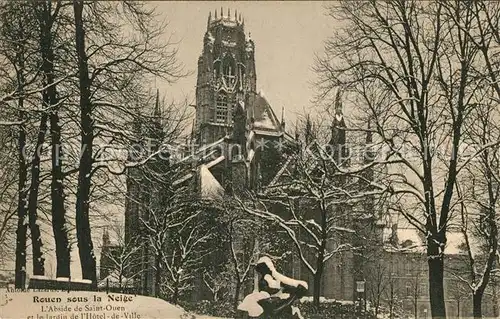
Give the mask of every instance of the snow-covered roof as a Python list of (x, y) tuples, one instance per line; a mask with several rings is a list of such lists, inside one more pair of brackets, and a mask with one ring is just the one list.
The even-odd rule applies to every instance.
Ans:
[(291, 156), (290, 156), (271, 181), (268, 186), (269, 187), (271, 187), (275, 185), (286, 170), (292, 161), (293, 157)]
[[(397, 246), (394, 246), (393, 230), (387, 226), (383, 231), (384, 250), (392, 252), (417, 252), (421, 253), (425, 251), (426, 244), (423, 237), (417, 229), (411, 227), (399, 228), (396, 230)], [(445, 249), (445, 255), (462, 255), (467, 253), (464, 248), (465, 240), (463, 233), (456, 231), (449, 231), (446, 235), (447, 241)], [(472, 236), (469, 240), (472, 252), (473, 255), (477, 254), (480, 250), (479, 246)]]
[(262, 119), (260, 121), (256, 122), (255, 121), (255, 126), (267, 129), (275, 129), (275, 124), (269, 117), (268, 113), (266, 112), (265, 111), (262, 115)]
[(183, 183), (188, 180), (194, 176), (192, 173), (191, 173), (184, 175), (182, 178), (178, 179), (173, 182), (173, 186), (176, 186)]
[(220, 184), (217, 180), (212, 174), (206, 165), (201, 165), (199, 169), (200, 185), (201, 194), (202, 198), (206, 198), (213, 199), (221, 196), (224, 191), (223, 187)]
[(218, 157), (210, 162), (206, 164), (207, 168), (210, 168), (222, 162), (225, 158), (226, 157), (222, 155)]
[(279, 131), (267, 129), (256, 129), (252, 130), (256, 133), (255, 134), (259, 135), (274, 136), (278, 137), (283, 135), (283, 133)]
[(260, 94), (253, 94), (249, 96), (250, 101), (248, 109), (247, 107), (247, 112), (248, 118), (253, 118), (253, 128), (263, 131), (258, 133), (265, 133), (265, 131), (281, 132), (281, 125), (279, 121), (267, 100)]
[(383, 231), (383, 236), (384, 250), (392, 252), (425, 252), (425, 244), (417, 229), (412, 227), (398, 228), (394, 231), (390, 228), (386, 227)]

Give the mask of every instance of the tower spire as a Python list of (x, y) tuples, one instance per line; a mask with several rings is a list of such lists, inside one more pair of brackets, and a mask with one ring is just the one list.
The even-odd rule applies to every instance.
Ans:
[(209, 13), (207, 25), (207, 29), (210, 25), (211, 21), (211, 10)]
[(191, 143), (194, 142), (196, 134), (196, 120), (194, 119), (193, 118), (191, 130), (191, 136), (190, 134), (191, 141), (190, 141)]
[(238, 21), (237, 16), (237, 10), (235, 10), (235, 14), (234, 15), (235, 21)]
[(228, 7), (227, 13), (227, 17), (230, 21), (231, 17), (230, 12), (230, 8)]
[(342, 95), (342, 93), (341, 89), (338, 89), (335, 100), (335, 115), (341, 117), (343, 114)]
[(222, 19), (224, 16), (223, 9), (221, 5), (221, 10), (220, 13)]
[(217, 8), (215, 11), (215, 18), (217, 21)]
[[(371, 119), (369, 119), (367, 124), (367, 128), (365, 142), (365, 163), (367, 163), (373, 161), (375, 154), (372, 147), (373, 141), (372, 133), (371, 128)], [(373, 175), (371, 171), (367, 173)]]
[(282, 106), (281, 122), (281, 126), (283, 130), (285, 129), (285, 125), (284, 112), (284, 106)]
[(366, 143), (368, 145), (372, 143), (373, 141), (372, 133), (371, 128), (371, 119), (369, 119), (367, 125)]
[(329, 144), (331, 147), (331, 155), (337, 164), (348, 165), (348, 161), (346, 161), (348, 151), (346, 148), (346, 127), (345, 122), (343, 117), (342, 104), (342, 92), (340, 88), (339, 88), (336, 94), (334, 106), (335, 107), (333, 119), (331, 129), (331, 136)]
[(153, 121), (151, 131), (149, 132), (150, 136), (149, 137), (157, 142), (162, 142), (163, 138), (162, 117), (160, 103), (159, 89), (157, 89), (152, 121)]
[(102, 239), (102, 246), (105, 247), (109, 247), (110, 245), (110, 239), (107, 227), (104, 227)]
[(159, 90), (157, 87), (156, 98), (155, 103), (154, 114), (153, 114), (155, 118), (159, 119), (161, 116), (160, 104), (159, 99)]

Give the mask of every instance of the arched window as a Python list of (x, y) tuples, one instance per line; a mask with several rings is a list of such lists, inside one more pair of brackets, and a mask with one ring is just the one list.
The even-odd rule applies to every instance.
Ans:
[(225, 123), (227, 122), (228, 110), (228, 98), (226, 94), (222, 93), (220, 93), (217, 98), (216, 104), (215, 121), (219, 123)]
[(232, 89), (235, 85), (237, 78), (237, 73), (236, 64), (234, 59), (232, 55), (229, 54), (224, 57), (223, 64), (223, 77), (225, 86), (229, 89)]

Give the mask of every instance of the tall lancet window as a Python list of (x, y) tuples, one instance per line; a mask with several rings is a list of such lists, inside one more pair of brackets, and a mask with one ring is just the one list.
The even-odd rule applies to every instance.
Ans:
[(218, 98), (217, 96), (216, 107), (215, 118), (216, 122), (221, 123), (225, 123), (227, 122), (228, 110), (228, 99), (227, 95), (223, 93), (219, 93)]
[(236, 69), (236, 64), (234, 58), (229, 54), (227, 55), (226, 55), (223, 61), (223, 79), (224, 85), (229, 92), (232, 92), (235, 88), (237, 78)]

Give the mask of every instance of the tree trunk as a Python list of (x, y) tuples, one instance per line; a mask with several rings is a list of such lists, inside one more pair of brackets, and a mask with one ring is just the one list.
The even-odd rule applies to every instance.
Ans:
[(15, 288), (20, 289), (25, 289), (26, 273), (26, 244), (27, 228), (25, 222), (25, 216), (18, 215), (18, 221), (16, 233), (16, 249), (15, 272)]
[(43, 61), (42, 64), (42, 69), (47, 87), (44, 93), (44, 101), (46, 107), (50, 107), (49, 114), (51, 141), (51, 155), (52, 159), (51, 182), (51, 199), (52, 227), (55, 241), (57, 266), (56, 271), (56, 277), (70, 277), (70, 250), (66, 227), (65, 210), (64, 202), (65, 198), (63, 186), (62, 158), (61, 131), (58, 114), (59, 102), (55, 81), (54, 68), (54, 60), (55, 62), (53, 43), (52, 28), (55, 17), (52, 14), (50, 1), (40, 4), (42, 11), (39, 18), (40, 24), (40, 49)]
[(123, 277), (123, 273), (120, 269), (119, 276), (119, 292), (122, 293), (123, 293), (122, 284)]
[(327, 232), (328, 225), (328, 221), (327, 217), (328, 215), (327, 206), (324, 199), (319, 203), (319, 207), (321, 212), (321, 244), (318, 248), (318, 254), (316, 260), (316, 272), (313, 277), (314, 284), (313, 291), (313, 305), (316, 311), (320, 312), (320, 301), (321, 289), (322, 277), (324, 269), (324, 259), (326, 248), (326, 243), (328, 239), (328, 230)]
[(238, 280), (236, 283), (235, 291), (233, 301), (233, 307), (234, 311), (238, 311), (237, 310), (239, 303), (239, 298), (241, 286), (241, 282)]
[(415, 283), (414, 298), (414, 317), (417, 318), (418, 318), (418, 301), (419, 283), (419, 276), (417, 276), (416, 279)]
[(80, 99), (81, 151), (76, 202), (76, 225), (78, 244), (83, 278), (91, 280), (97, 286), (96, 267), (96, 259), (94, 254), (89, 217), (89, 209), (92, 165), (93, 141), (93, 132), (92, 109), (90, 97), (90, 83), (86, 52), (85, 49), (85, 33), (83, 21), (83, 1), (74, 1), (75, 33), (76, 52), (78, 60)]
[(149, 267), (150, 263), (149, 252), (147, 244), (142, 245), (141, 262), (141, 267), (144, 267), (144, 271), (142, 271), (142, 278), (141, 282), (142, 286), (142, 294), (145, 295), (150, 295), (149, 287)]
[[(50, 116), (50, 126), (52, 149), (51, 153), (52, 159), (52, 170), (51, 193), (52, 205), (51, 209), (52, 213), (52, 225), (56, 248), (56, 259), (57, 263), (56, 272), (56, 277), (70, 277), (70, 250), (66, 227), (64, 200), (63, 180), (64, 178), (62, 170), (61, 135), (59, 123), (59, 117), (55, 109)], [(50, 94), (55, 98), (55, 91)], [(55, 103), (51, 101), (52, 106)]]
[(390, 292), (390, 296), (389, 305), (390, 315), (389, 313), (390, 319), (392, 319), (394, 318), (394, 283), (392, 278), (391, 277)]
[[(228, 235), (229, 243), (231, 251), (231, 259), (233, 263), (234, 275), (234, 279), (236, 283), (235, 291), (233, 299), (233, 308), (236, 313), (239, 302), (239, 299), (242, 282), (239, 270), (237, 256), (235, 251), (233, 235), (234, 230), (233, 223), (232, 221), (231, 223), (228, 230)], [(255, 240), (254, 243), (254, 247), (252, 248), (255, 248)], [(250, 256), (251, 260), (252, 256)], [(256, 289), (255, 286), (254, 289)]]
[(499, 308), (498, 289), (497, 290), (498, 284), (497, 279), (493, 279), (492, 281), (493, 293), (493, 316), (495, 317), (499, 317), (500, 315)]
[(444, 263), (442, 254), (439, 253), (439, 248), (436, 243), (428, 242), (428, 257), (429, 279), (429, 292), (432, 318), (437, 319), (446, 318), (446, 312), (444, 294), (444, 278), (443, 274), (444, 270)]
[(416, 298), (414, 301), (414, 317), (417, 318), (418, 318), (418, 302)]
[[(18, 289), (25, 289), (26, 269), (26, 254), (27, 232), (26, 214), (27, 212), (26, 201), (27, 192), (26, 188), (27, 174), (27, 166), (25, 158), (26, 134), (23, 123), (19, 126), (18, 147), (18, 196), (17, 211), (18, 220), (16, 234), (16, 251), (15, 274), (15, 287)], [(19, 120), (22, 121), (25, 119), (25, 113), (23, 110), (23, 100), (22, 96), (19, 100)]]
[(160, 266), (161, 268), (160, 261), (161, 259), (159, 254), (156, 254), (155, 257), (155, 297), (160, 297), (160, 291), (161, 277), (161, 273)]
[(26, 119), (26, 113), (24, 110), (24, 60), (24, 46), (20, 44), (19, 49), (16, 53), (16, 61), (18, 65), (17, 77), (18, 91), (20, 95), (18, 99), (18, 119), (21, 123), (19, 127), (17, 151), (18, 153), (18, 191), (17, 212), (18, 220), (16, 232), (16, 251), (15, 274), (15, 287), (21, 289), (25, 289), (26, 271), (26, 257), (27, 235), (27, 222), (26, 218), (27, 212), (26, 198), (27, 194), (26, 184), (27, 180), (27, 165), (25, 156), (26, 146), (26, 133), (23, 121)]
[(473, 295), (473, 317), (476, 318), (482, 318), (482, 303), (483, 291), (481, 290), (477, 290)]
[(313, 278), (314, 283), (313, 290), (313, 305), (317, 312), (318, 311), (320, 310), (320, 303), (321, 289), (322, 277), (324, 265), (323, 261), (322, 260), (317, 262), (317, 270)]
[(176, 277), (174, 285), (174, 290), (172, 299), (172, 303), (176, 305), (178, 303), (179, 291), (179, 286), (180, 284), (177, 278)]
[[(45, 136), (47, 129), (48, 114), (44, 112), (41, 117), (40, 122), (36, 145), (31, 164), (31, 181), (28, 198), (28, 208), (29, 224), (32, 244), (33, 264), (33, 275), (44, 275), (44, 261), (41, 250), (42, 246), (41, 234), (37, 220), (38, 195), (40, 182), (39, 178), (40, 172), (40, 160), (43, 144), (45, 140)], [(45, 99), (45, 93), (44, 95), (44, 101)]]

